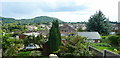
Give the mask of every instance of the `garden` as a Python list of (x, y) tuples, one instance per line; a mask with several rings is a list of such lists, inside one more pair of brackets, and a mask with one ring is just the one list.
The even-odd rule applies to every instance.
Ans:
[(102, 36), (102, 40), (101, 38), (100, 43), (91, 43), (91, 47), (92, 46), (96, 48), (101, 51), (103, 51), (105, 49), (111, 51), (115, 53), (120, 54), (120, 36), (114, 35), (110, 35), (108, 36)]

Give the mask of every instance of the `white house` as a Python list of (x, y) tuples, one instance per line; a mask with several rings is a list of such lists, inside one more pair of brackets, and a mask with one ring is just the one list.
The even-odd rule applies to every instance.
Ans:
[(88, 37), (86, 38), (90, 41), (88, 42), (93, 42), (97, 43), (100, 42), (101, 37), (99, 33), (97, 32), (78, 32), (78, 35), (84, 37)]

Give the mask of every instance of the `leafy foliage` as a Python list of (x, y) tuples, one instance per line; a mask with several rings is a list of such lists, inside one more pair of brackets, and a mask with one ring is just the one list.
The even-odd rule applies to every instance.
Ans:
[(4, 52), (3, 51), (3, 56), (16, 56), (16, 53), (18, 53), (17, 47), (15, 45), (10, 47)]
[(109, 39), (108, 41), (108, 36), (101, 36), (100, 42), (103, 43), (110, 43)]
[(41, 34), (36, 37), (34, 35), (30, 36), (27, 36), (24, 40), (24, 45), (26, 46), (31, 43), (36, 44), (38, 44), (42, 49), (42, 44), (46, 42), (46, 40)]
[(26, 31), (27, 29), (28, 28), (24, 25), (20, 25), (22, 24), (18, 25), (18, 23), (10, 23), (8, 24), (3, 24), (2, 28), (4, 32), (8, 32), (6, 33), (10, 32), (21, 31)]
[[(2, 52), (3, 53), (3, 56), (15, 56), (17, 52), (18, 53), (18, 47), (21, 47), (21, 46), (19, 46), (20, 44), (22, 44), (23, 42), (22, 40), (20, 40), (13, 37), (13, 39), (10, 38), (10, 36), (11, 34), (6, 34), (2, 36), (2, 49), (3, 49), (3, 52)], [(19, 44), (19, 45), (18, 44)]]
[(110, 42), (110, 44), (114, 45), (119, 46), (120, 42), (120, 37), (118, 36), (112, 35), (108, 37), (108, 39)]
[(87, 24), (87, 30), (90, 31), (94, 31), (98, 32), (103, 35), (108, 35), (111, 30), (110, 24), (109, 21), (101, 11), (99, 11), (94, 14), (94, 15), (90, 17), (89, 22)]
[(90, 52), (88, 48), (89, 42), (88, 43), (87, 38), (79, 36), (72, 36), (67, 38), (69, 38), (69, 41), (68, 39), (66, 45), (61, 46), (60, 51), (59, 52), (61, 56), (93, 56), (93, 53), (91, 51)]

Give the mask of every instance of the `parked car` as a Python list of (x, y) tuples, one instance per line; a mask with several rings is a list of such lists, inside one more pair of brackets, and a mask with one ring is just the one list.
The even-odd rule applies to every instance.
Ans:
[(33, 49), (37, 48), (33, 45), (35, 44), (30, 43), (32, 44), (30, 44), (25, 48), (28, 49)]

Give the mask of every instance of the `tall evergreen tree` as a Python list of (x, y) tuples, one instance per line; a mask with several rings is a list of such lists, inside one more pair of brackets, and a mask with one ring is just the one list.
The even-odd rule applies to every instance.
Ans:
[(52, 26), (50, 30), (48, 42), (50, 49), (51, 54), (52, 53), (58, 50), (61, 44), (61, 36), (59, 26), (59, 22), (56, 20), (52, 22)]
[(88, 23), (87, 24), (87, 30), (90, 31), (95, 31), (100, 33), (101, 34), (105, 35), (109, 34), (109, 33), (111, 30), (111, 25), (110, 27), (109, 19), (105, 17), (105, 15), (100, 11), (96, 12), (93, 16), (91, 16)]

